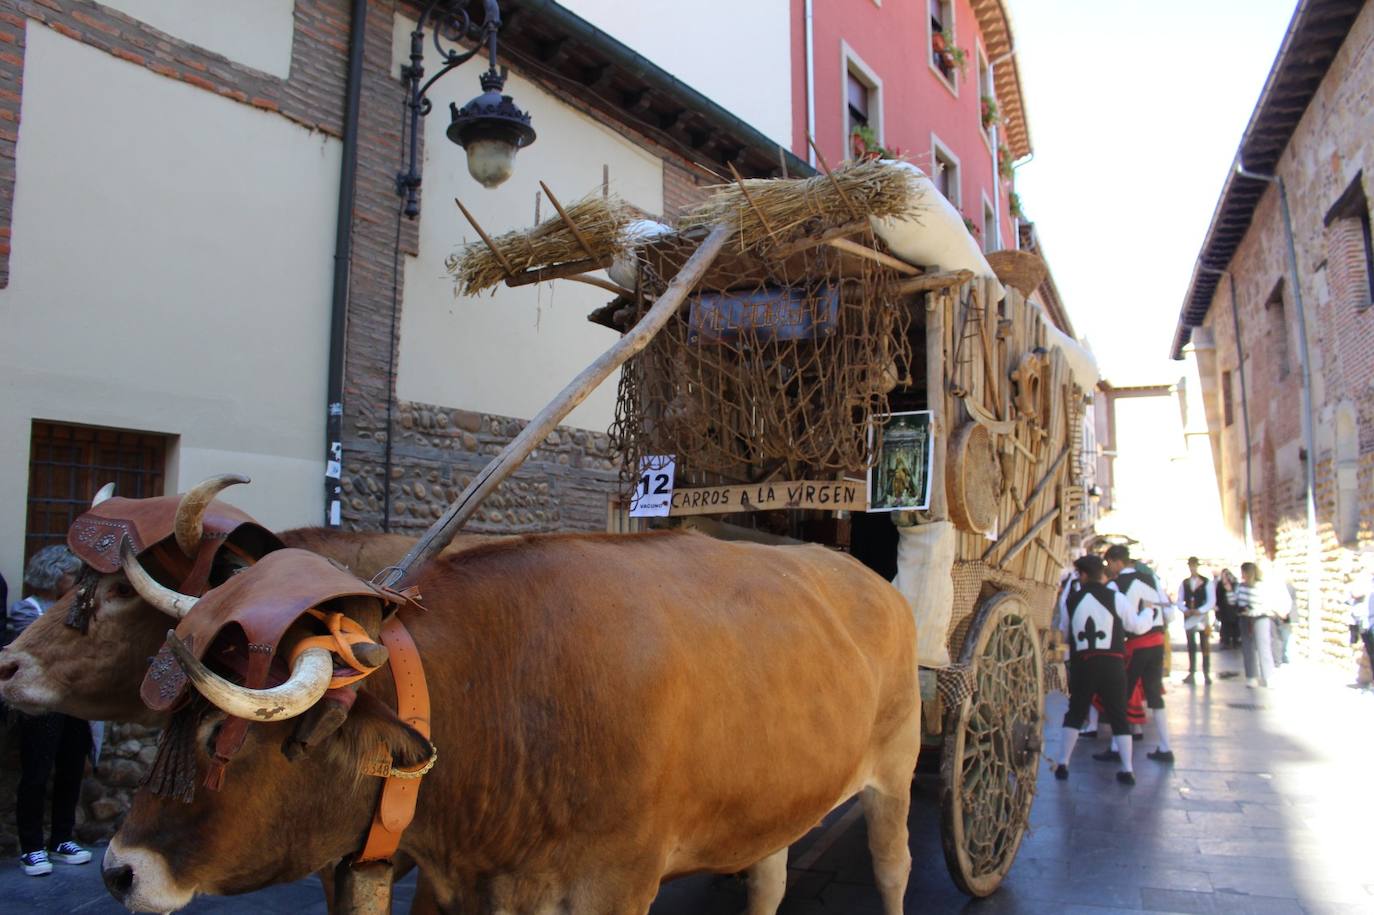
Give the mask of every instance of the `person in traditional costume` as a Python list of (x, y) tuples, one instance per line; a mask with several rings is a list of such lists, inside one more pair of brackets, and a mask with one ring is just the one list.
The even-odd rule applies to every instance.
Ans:
[(1194, 556), (1187, 559), (1189, 576), (1181, 582), (1178, 592), (1179, 604), (1183, 614), (1189, 661), (1189, 672), (1182, 682), (1189, 684), (1194, 683), (1197, 670), (1197, 655), (1200, 642), (1204, 683), (1211, 684), (1210, 665), (1211, 615), (1216, 606), (1216, 591), (1215, 582), (1200, 574), (1198, 557)]
[[(1086, 555), (1074, 561), (1080, 583), (1076, 589), (1067, 589), (1059, 624), (1065, 633), (1070, 649), (1070, 705), (1063, 719), (1060, 759), (1054, 771), (1057, 780), (1068, 779), (1069, 761), (1094, 694), (1102, 698), (1105, 714), (1114, 734), (1126, 732), (1126, 670), (1124, 655), (1127, 633), (1146, 633), (1153, 624), (1153, 614), (1149, 609), (1137, 607), (1121, 592), (1109, 586), (1103, 561), (1098, 556)], [(1117, 781), (1129, 785), (1135, 784), (1131, 754), (1121, 754)]]
[[(1158, 739), (1156, 749), (1147, 753), (1147, 757), (1161, 763), (1174, 763), (1174, 755), (1169, 742), (1168, 727), (1163, 698), (1163, 678), (1166, 629), (1174, 614), (1173, 603), (1162, 592), (1153, 573), (1146, 568), (1133, 563), (1126, 545), (1115, 544), (1106, 551), (1105, 560), (1114, 587), (1126, 597), (1133, 610), (1149, 617), (1152, 625), (1142, 633), (1130, 635), (1127, 640), (1127, 696), (1140, 687), (1155, 727)], [(1098, 761), (1117, 761), (1132, 751), (1128, 741), (1124, 753), (1121, 746), (1127, 739), (1114, 734), (1111, 749), (1093, 755)]]

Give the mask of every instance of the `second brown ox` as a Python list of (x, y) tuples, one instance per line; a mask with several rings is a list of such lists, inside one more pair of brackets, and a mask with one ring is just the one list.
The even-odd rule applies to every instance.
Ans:
[[(420, 862), (442, 907), (460, 911), (643, 913), (663, 879), (690, 872), (751, 870), (751, 913), (774, 912), (785, 888), (785, 849), (843, 800), (862, 791), (877, 879), (887, 915), (899, 914), (910, 867), (906, 828), (910, 782), (920, 742), (915, 635), (910, 609), (889, 584), (850, 558), (819, 547), (767, 547), (669, 533), (633, 536), (545, 536), (487, 545), (431, 562), (418, 577), (428, 612), (401, 611), (422, 653), (430, 686), (438, 764), (421, 784), (418, 812), (400, 847)], [(373, 815), (380, 782), (357, 773), (380, 741), (400, 767), (428, 760), (432, 746), (414, 731), (360, 703), (332, 739), (293, 764), (279, 750), (293, 722), (256, 723), (219, 792), (200, 790), (189, 805), (141, 791), (103, 862), (107, 884), (123, 904), (142, 911), (166, 911), (184, 906), (196, 893), (233, 894), (296, 878), (357, 849)], [(275, 560), (245, 570), (202, 600), (212, 605), (246, 595)], [(213, 711), (201, 721), (196, 751), (201, 771), (209, 764), (205, 747), (224, 715)], [(385, 668), (363, 681), (365, 690), (389, 701), (393, 691)], [(369, 599), (349, 598), (342, 609), (360, 619), (377, 618)]]

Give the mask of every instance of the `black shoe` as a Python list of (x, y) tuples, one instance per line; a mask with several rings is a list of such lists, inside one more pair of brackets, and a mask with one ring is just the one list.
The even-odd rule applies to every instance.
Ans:
[(1141, 733), (1132, 733), (1132, 741), (1138, 741), (1143, 740), (1143, 732)]
[(1131, 786), (1135, 785), (1136, 781), (1132, 772), (1118, 771), (1116, 774), (1116, 780), (1123, 785)]
[(1103, 762), (1110, 762), (1121, 763), (1121, 755), (1117, 750), (1108, 750), (1092, 754), (1092, 759)]
[(1185, 684), (1191, 684), (1195, 682), (1195, 678), (1194, 674), (1190, 672), (1188, 675), (1183, 678), (1181, 682)]
[(1080, 731), (1079, 735), (1080, 739), (1096, 739), (1098, 735), (1098, 730), (1090, 730), (1088, 731)]
[(1213, 682), (1210, 674), (1204, 674), (1204, 682), (1209, 685)]
[(1161, 751), (1157, 749), (1146, 754), (1148, 758), (1157, 762), (1171, 764), (1175, 762), (1175, 757), (1172, 751)]
[(1069, 774), (1067, 765), (1059, 764), (1054, 771), (1054, 776), (1056, 780), (1067, 780)]

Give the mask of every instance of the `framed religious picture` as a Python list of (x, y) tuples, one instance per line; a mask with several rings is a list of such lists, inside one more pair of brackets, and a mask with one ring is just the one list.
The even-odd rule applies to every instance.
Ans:
[(880, 512), (928, 509), (930, 504), (934, 447), (931, 410), (874, 415), (870, 429), (871, 443), (876, 459), (867, 476), (869, 511)]

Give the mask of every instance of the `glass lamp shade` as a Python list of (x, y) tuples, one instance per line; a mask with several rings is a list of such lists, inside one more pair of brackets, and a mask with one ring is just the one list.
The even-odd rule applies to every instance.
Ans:
[(467, 149), (469, 172), (483, 187), (492, 188), (504, 182), (513, 172), (515, 152), (535, 141), (535, 132), (530, 125), (530, 116), (516, 107), (510, 96), (503, 95), (493, 87), (461, 108), (451, 104), (451, 123), (447, 131), (448, 139)]
[(507, 180), (513, 172), (517, 148), (507, 140), (494, 138), (484, 138), (470, 141), (466, 144), (467, 160), (469, 173), (482, 186), (489, 189), (498, 186)]

